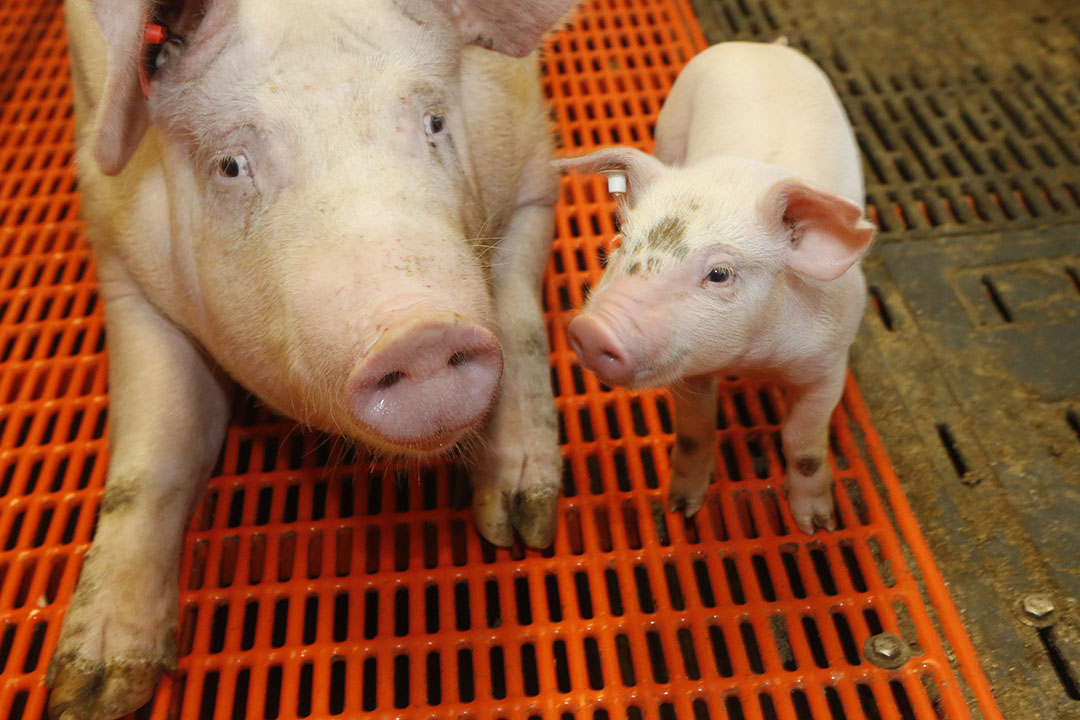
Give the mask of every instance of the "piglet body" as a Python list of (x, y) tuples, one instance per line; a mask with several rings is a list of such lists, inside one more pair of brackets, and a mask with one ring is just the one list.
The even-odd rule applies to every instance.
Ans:
[(874, 228), (862, 218), (863, 180), (855, 141), (840, 102), (823, 72), (804, 55), (783, 45), (734, 42), (714, 46), (692, 59), (676, 82), (657, 120), (655, 158), (630, 148), (611, 148), (560, 162), (562, 169), (625, 174), (629, 189), (622, 230), (623, 240), (583, 311), (569, 326), (570, 341), (583, 363), (607, 383), (634, 388), (673, 385), (676, 434), (669, 494), (669, 507), (693, 515), (702, 505), (715, 460), (713, 448), (717, 372), (762, 377), (780, 382), (788, 392), (788, 410), (782, 431), (790, 506), (796, 525), (805, 532), (834, 527), (830, 469), (826, 460), (829, 418), (842, 393), (848, 349), (855, 336), (865, 303), (865, 281), (857, 263), (870, 244)]

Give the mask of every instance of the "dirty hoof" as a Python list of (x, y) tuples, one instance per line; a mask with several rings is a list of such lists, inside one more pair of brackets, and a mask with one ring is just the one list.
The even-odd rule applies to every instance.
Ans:
[(534, 548), (546, 548), (553, 542), (557, 525), (557, 509), (558, 489), (554, 487), (537, 486), (518, 492), (515, 497), (510, 512), (510, 521), (527, 545)]
[(487, 493), (483, 494), (475, 493), (473, 500), (473, 510), (474, 522), (480, 535), (489, 542), (496, 546), (507, 547), (513, 543), (513, 528), (511, 524), (507, 499), (506, 495), (502, 493)]
[(113, 551), (106, 541), (99, 537), (85, 558), (78, 583), (67, 608), (56, 649), (50, 663), (45, 683), (53, 688), (48, 703), (49, 716), (55, 720), (109, 720), (123, 716), (141, 707), (152, 697), (160, 672), (176, 667), (176, 653), (177, 563), (150, 562), (133, 548), (122, 546), (120, 552)]
[(152, 697), (161, 669), (159, 663), (136, 661), (118, 660), (107, 663), (93, 663), (78, 656), (55, 656), (50, 664), (47, 681), (52, 687), (47, 711), (51, 720), (110, 720), (129, 714), (146, 704)]

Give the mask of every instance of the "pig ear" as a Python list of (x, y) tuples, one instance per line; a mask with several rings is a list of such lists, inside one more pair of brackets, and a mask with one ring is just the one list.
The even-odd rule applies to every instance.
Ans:
[[(614, 192), (626, 192), (630, 201), (639, 193), (655, 181), (667, 167), (653, 156), (631, 147), (609, 147), (585, 155), (554, 160), (553, 166), (562, 173), (574, 171), (584, 174), (605, 173), (609, 178), (609, 191)], [(617, 176), (620, 173), (624, 174), (625, 186), (620, 191)]]
[(151, 4), (151, 0), (92, 0), (93, 14), (107, 46), (106, 79), (98, 115), (97, 134), (94, 147), (94, 156), (104, 174), (113, 175), (121, 171), (127, 163), (149, 125), (148, 109), (140, 87), (139, 74), (144, 27)]
[(536, 47), (543, 35), (568, 14), (578, 0), (454, 0), (452, 8), (467, 43), (478, 45), (517, 57), (524, 57)]
[(774, 186), (767, 195), (765, 211), (774, 217), (779, 215), (788, 230), (788, 237), (793, 246), (789, 264), (792, 269), (807, 276), (826, 281), (840, 277), (865, 254), (869, 247), (875, 227), (863, 217), (863, 210), (858, 204), (846, 198), (819, 190), (797, 180), (784, 180)]

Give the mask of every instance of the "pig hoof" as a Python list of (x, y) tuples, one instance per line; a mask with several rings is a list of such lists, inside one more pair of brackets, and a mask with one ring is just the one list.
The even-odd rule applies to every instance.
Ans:
[(60, 634), (45, 680), (52, 689), (48, 705), (50, 718), (109, 720), (123, 716), (139, 708), (151, 698), (161, 671), (174, 668), (177, 655), (176, 630), (176, 609), (178, 604), (174, 564), (156, 567), (128, 550), (131, 556), (120, 562), (96, 545), (86, 555), (78, 583), (69, 603)]
[(554, 487), (535, 486), (517, 493), (510, 511), (510, 521), (527, 545), (534, 548), (546, 548), (553, 542), (557, 524), (557, 509), (558, 489)]
[(823, 495), (802, 497), (794, 495), (789, 496), (789, 500), (792, 514), (798, 529), (807, 534), (814, 534), (819, 527), (831, 532), (836, 529), (832, 495), (827, 493)]
[(129, 714), (147, 703), (152, 697), (161, 668), (158, 663), (129, 660), (117, 660), (107, 663), (94, 663), (83, 658), (67, 655), (54, 657), (49, 670), (52, 689), (48, 706), (49, 717), (53, 720), (113, 719)]
[(682, 513), (687, 519), (692, 517), (702, 508), (704, 501), (704, 495), (696, 496), (689, 496), (680, 492), (673, 491), (669, 491), (668, 502), (668, 506), (669, 512), (676, 513)]
[(507, 495), (503, 493), (496, 493), (488, 495), (475, 494), (473, 500), (473, 510), (474, 520), (477, 530), (482, 537), (494, 545), (502, 547), (509, 547), (513, 542), (513, 529), (509, 516), (509, 504)]

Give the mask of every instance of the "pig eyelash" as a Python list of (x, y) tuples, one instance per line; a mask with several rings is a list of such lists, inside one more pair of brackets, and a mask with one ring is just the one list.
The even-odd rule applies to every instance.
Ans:
[(715, 266), (710, 270), (705, 279), (705, 282), (714, 285), (722, 286), (730, 284), (734, 278), (735, 273), (732, 268), (725, 266)]
[(224, 178), (230, 179), (250, 176), (251, 169), (247, 158), (243, 155), (223, 156), (218, 162), (218, 175)]

